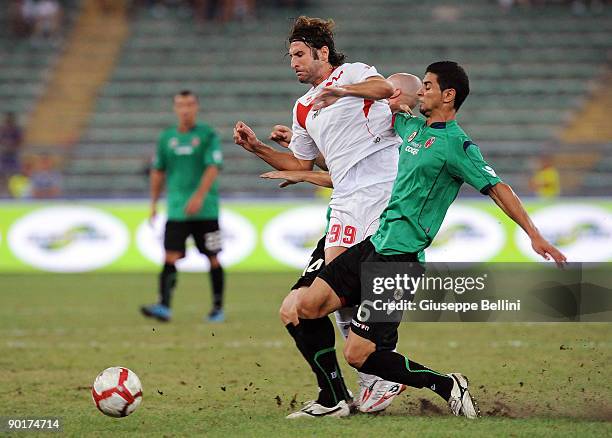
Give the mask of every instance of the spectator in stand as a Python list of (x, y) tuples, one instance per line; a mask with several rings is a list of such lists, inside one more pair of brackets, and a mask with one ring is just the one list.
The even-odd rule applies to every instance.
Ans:
[(8, 191), (11, 197), (17, 199), (26, 199), (31, 198), (32, 194), (30, 177), (32, 170), (32, 159), (24, 159), (22, 163), (21, 172), (11, 176), (8, 181)]
[(42, 154), (39, 158), (30, 177), (32, 197), (38, 199), (45, 199), (56, 198), (61, 195), (62, 187), (62, 174), (56, 169), (56, 165), (53, 158), (47, 154)]
[(20, 18), (22, 22), (24, 30), (23, 36), (31, 36), (35, 27), (37, 12), (37, 4), (35, 0), (20, 0), (19, 3), (19, 8)]
[(243, 21), (255, 19), (255, 0), (221, 0), (221, 21), (224, 22), (235, 20)]
[(545, 156), (540, 159), (539, 166), (530, 181), (530, 187), (537, 196), (544, 199), (553, 199), (559, 196), (561, 190), (560, 183), (560, 176), (558, 171), (554, 164), (553, 158), (549, 156)]
[(31, 25), (26, 20), (23, 13), (23, 8), (24, 0), (12, 0), (9, 5), (8, 10), (9, 24), (12, 35), (16, 37), (26, 37), (30, 35), (31, 31)]
[(57, 0), (38, 0), (35, 7), (35, 16), (34, 35), (43, 37), (45, 39), (56, 38), (59, 34), (62, 16), (62, 9)]
[(23, 133), (16, 120), (15, 113), (9, 112), (5, 114), (4, 122), (0, 128), (0, 175), (7, 177), (19, 171), (19, 156), (23, 141)]
[(307, 7), (308, 5), (308, 0), (276, 0), (275, 4), (277, 8), (290, 8), (294, 9), (301, 10)]

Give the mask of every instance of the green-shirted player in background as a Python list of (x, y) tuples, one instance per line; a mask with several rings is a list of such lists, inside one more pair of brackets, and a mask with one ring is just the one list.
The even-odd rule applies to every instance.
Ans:
[[(380, 216), (380, 226), (374, 235), (346, 251), (322, 269), (310, 287), (298, 291), (295, 307), (299, 317), (303, 319), (320, 318), (344, 306), (362, 304), (360, 270), (362, 262), (375, 262), (418, 263), (418, 253), (428, 247), (434, 239), (450, 206), (454, 201), (462, 184), (466, 182), (482, 193), (489, 195), (496, 204), (528, 234), (533, 250), (546, 259), (552, 259), (560, 266), (566, 262), (565, 256), (556, 248), (546, 241), (528, 216), (519, 199), (508, 185), (502, 182), (483, 158), (478, 148), (456, 122), (456, 114), (469, 93), (469, 79), (464, 70), (456, 62), (442, 61), (429, 65), (419, 94), (420, 111), (426, 118), (399, 113), (393, 126), (402, 139), (398, 169), (389, 204)], [(348, 338), (343, 351), (346, 361), (359, 371), (417, 388), (429, 388), (447, 401), (452, 413), (474, 419), (479, 414), (469, 391), (467, 378), (458, 372), (444, 374), (430, 369), (395, 351), (398, 335), (399, 321), (395, 319), (385, 322), (370, 322), (355, 311)], [(315, 106), (327, 107), (345, 95), (342, 87), (326, 87), (312, 101)], [(457, 364), (461, 364), (461, 357), (456, 357)]]
[(217, 255), (221, 250), (221, 235), (219, 227), (219, 201), (217, 177), (222, 163), (222, 155), (218, 134), (206, 124), (196, 122), (199, 105), (197, 96), (187, 89), (174, 96), (174, 110), (178, 118), (178, 125), (165, 130), (160, 136), (152, 169), (150, 186), (151, 206), (150, 216), (152, 221), (157, 213), (157, 205), (165, 181), (167, 186), (168, 219), (165, 227), (164, 242), (164, 265), (159, 278), (159, 290), (160, 300), (158, 304), (142, 306), (141, 310), (144, 315), (163, 321), (169, 321), (171, 317), (171, 296), (177, 280), (176, 262), (185, 256), (187, 239), (191, 234), (199, 251), (210, 260), (210, 274), (213, 296), (213, 306), (207, 321), (220, 322), (224, 320), (223, 304), (224, 274)]

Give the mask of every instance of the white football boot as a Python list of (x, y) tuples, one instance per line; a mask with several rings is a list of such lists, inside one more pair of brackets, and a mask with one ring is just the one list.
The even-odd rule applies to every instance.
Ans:
[(480, 411), (477, 404), (471, 396), (468, 389), (468, 379), (460, 373), (451, 373), (447, 375), (453, 379), (453, 386), (450, 397), (448, 401), (449, 407), (452, 413), (457, 416), (464, 416), (470, 419), (474, 419), (480, 416)]
[(341, 400), (335, 407), (325, 407), (315, 401), (311, 401), (305, 404), (303, 408), (293, 413), (289, 414), (286, 418), (288, 419), (305, 418), (328, 417), (344, 417), (349, 416), (350, 412), (349, 406), (345, 400)]
[(391, 404), (395, 397), (406, 389), (406, 385), (384, 380), (374, 376), (373, 379), (366, 380), (362, 380), (363, 385), (360, 385), (360, 393), (357, 402), (359, 411), (365, 413), (371, 413), (383, 411)]
[[(384, 380), (376, 376), (360, 372), (358, 372), (359, 384), (360, 389), (358, 398), (354, 400), (350, 407), (365, 413), (370, 413), (379, 412), (387, 408), (392, 402), (394, 398), (407, 388), (405, 385)], [(335, 313), (336, 325), (345, 339), (347, 339), (353, 315), (354, 309), (350, 307), (338, 309)]]

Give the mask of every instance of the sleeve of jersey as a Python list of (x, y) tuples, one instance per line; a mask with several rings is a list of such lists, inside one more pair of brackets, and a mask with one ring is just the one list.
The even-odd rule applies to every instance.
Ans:
[(412, 128), (414, 123), (418, 122), (418, 117), (416, 117), (404, 112), (397, 112), (393, 117), (393, 127), (398, 135), (403, 138), (404, 138), (408, 131)]
[(305, 128), (300, 125), (295, 114), (296, 110), (294, 110), (292, 129), (293, 132), (289, 148), (297, 159), (304, 160), (314, 160), (319, 155), (319, 151), (314, 141), (308, 133)]
[(346, 72), (348, 76), (348, 83), (351, 84), (359, 83), (364, 81), (370, 77), (378, 77), (383, 78), (382, 74), (379, 74), (377, 70), (374, 66), (370, 66), (366, 64), (357, 62), (352, 64), (348, 67)]
[(449, 161), (449, 169), (454, 176), (466, 182), (477, 190), (483, 194), (487, 194), (490, 188), (501, 181), (494, 170), (484, 159), (477, 145), (468, 140), (461, 146), (453, 150), (456, 151)]
[(218, 136), (214, 131), (210, 136), (208, 142), (208, 146), (204, 155), (204, 165), (208, 167), (209, 166), (213, 165), (221, 168), (223, 164), (223, 156), (220, 141)]
[(157, 170), (164, 171), (166, 168), (166, 161), (163, 146), (166, 137), (162, 134), (159, 138), (157, 144), (156, 153), (152, 163), (152, 167)]

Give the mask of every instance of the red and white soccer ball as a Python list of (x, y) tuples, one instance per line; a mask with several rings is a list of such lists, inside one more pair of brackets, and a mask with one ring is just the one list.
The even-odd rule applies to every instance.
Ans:
[(142, 401), (142, 388), (141, 383), (137, 375), (132, 371), (123, 367), (110, 367), (101, 372), (96, 378), (93, 385), (92, 392), (93, 401), (98, 409), (106, 415), (113, 417), (125, 417), (135, 411)]

